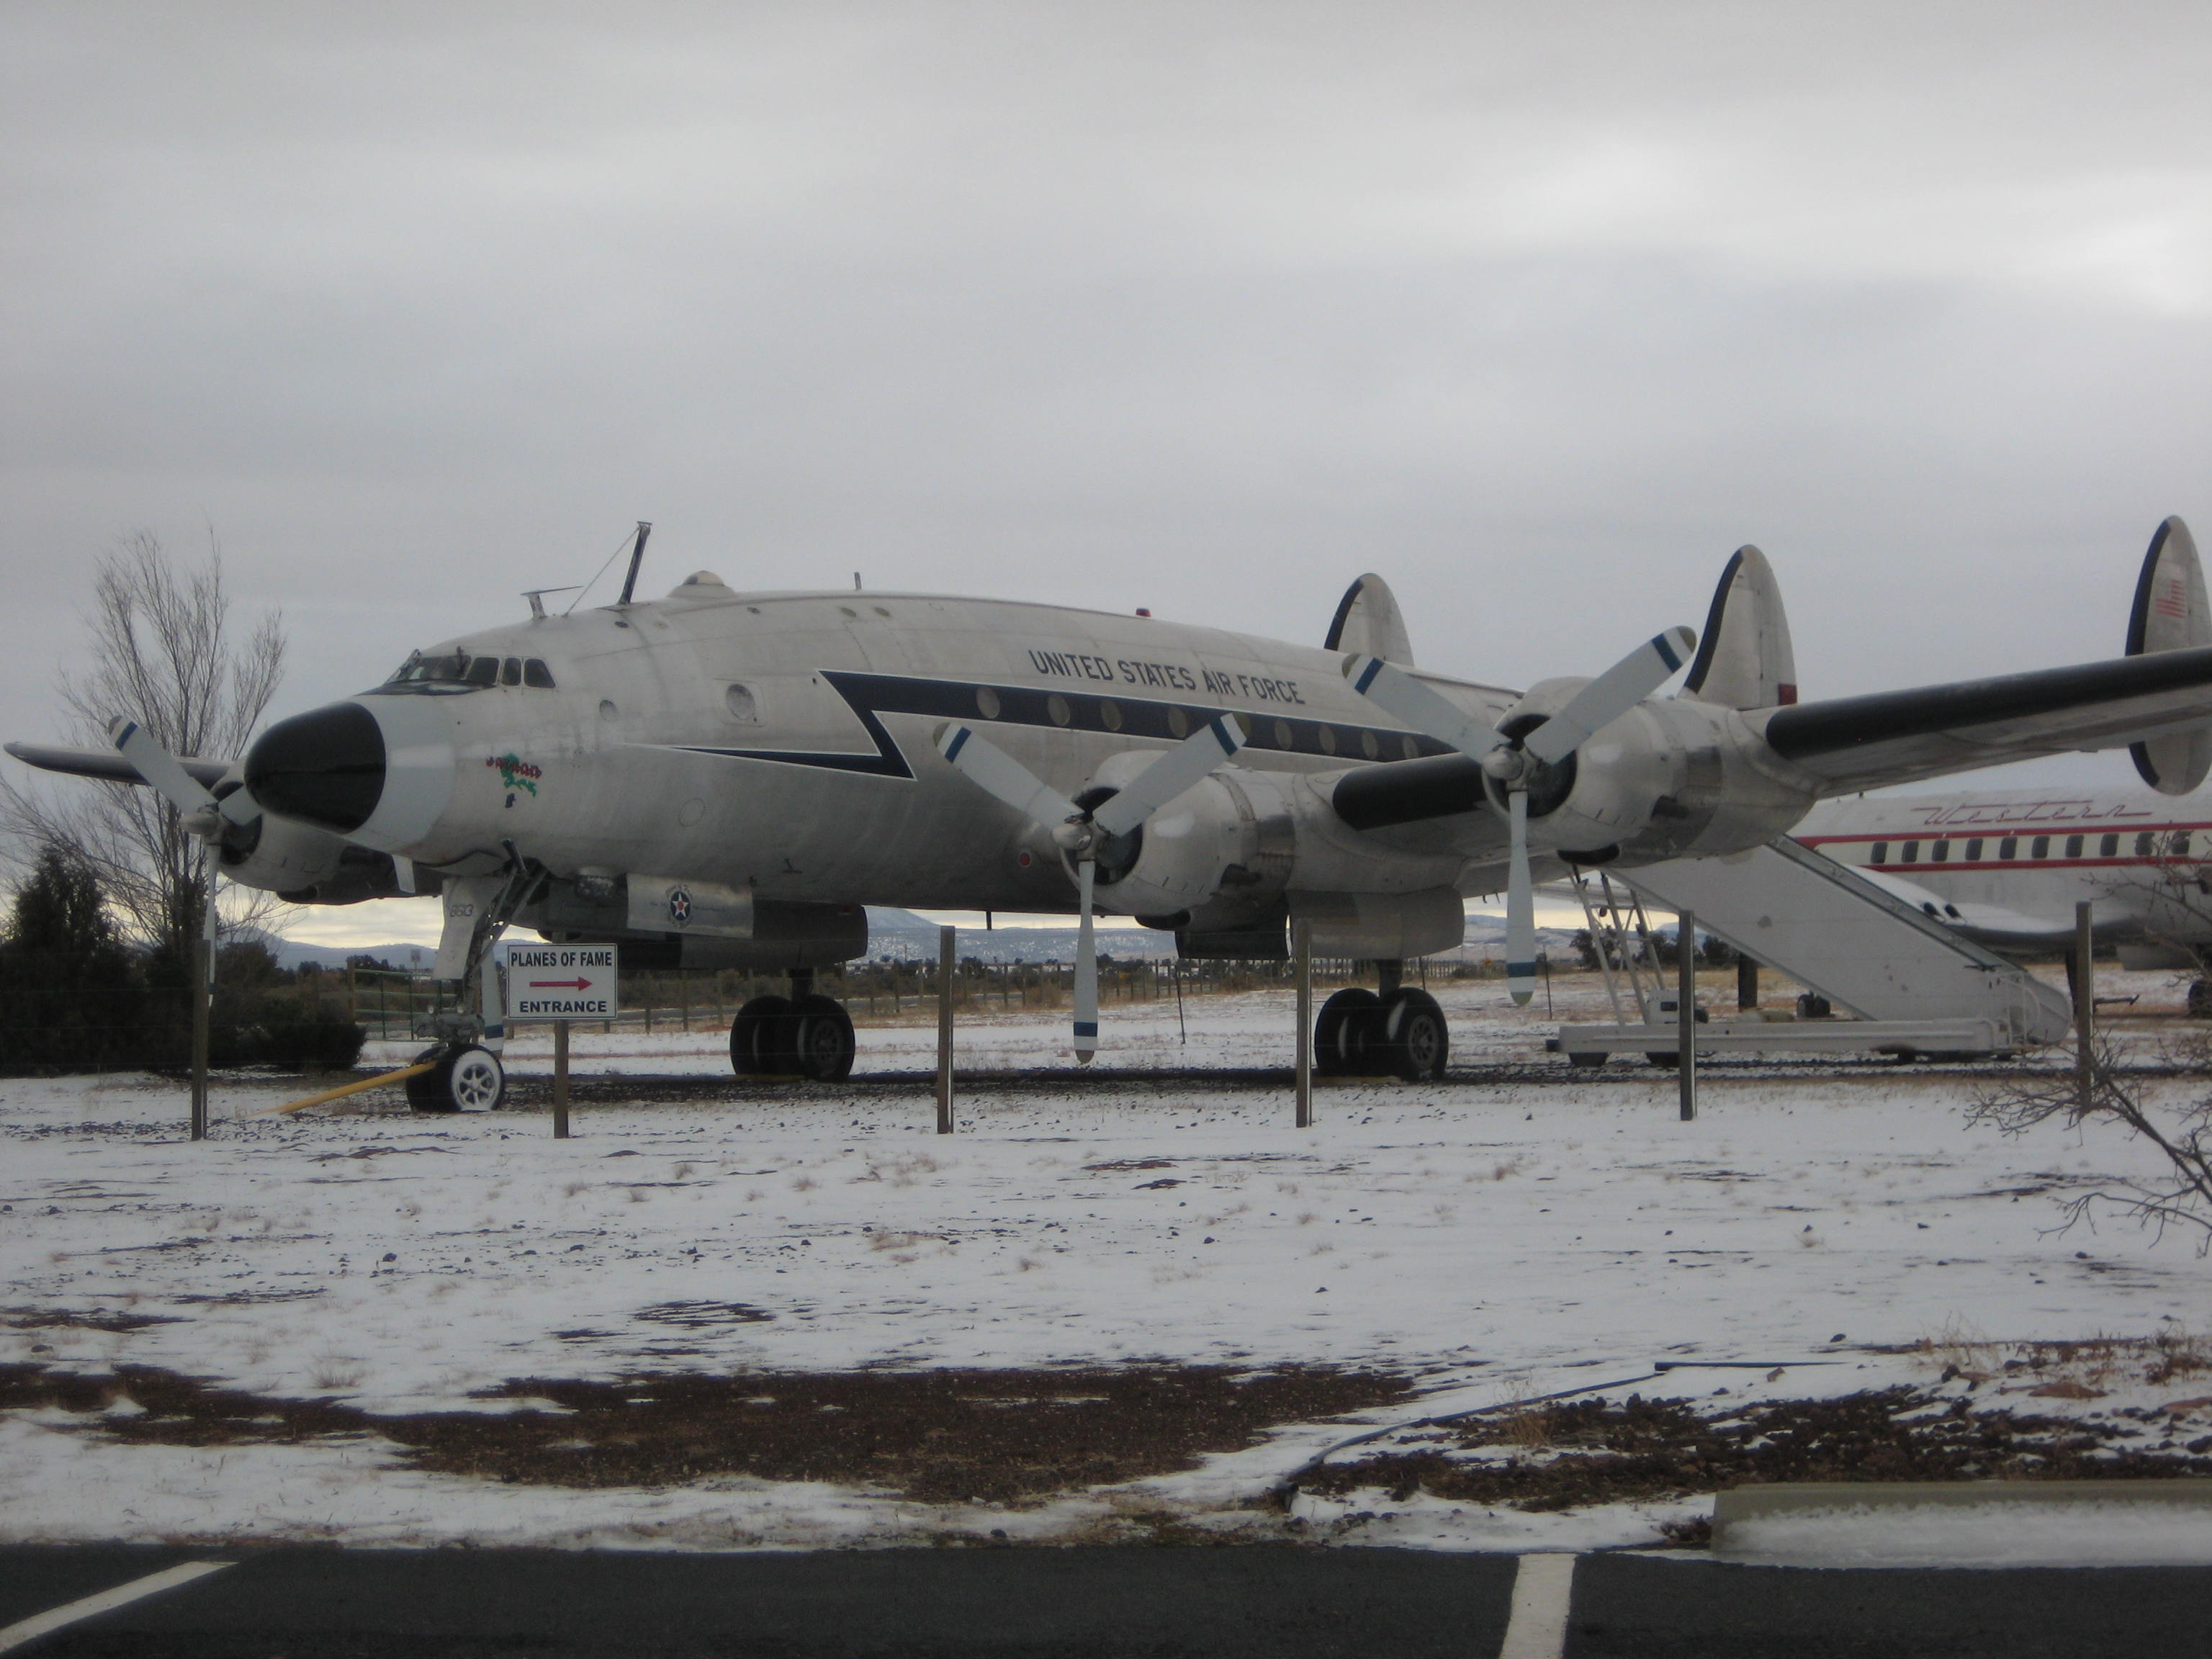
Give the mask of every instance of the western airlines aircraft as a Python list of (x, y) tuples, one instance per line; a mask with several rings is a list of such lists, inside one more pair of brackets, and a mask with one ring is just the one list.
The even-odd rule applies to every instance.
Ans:
[[(1447, 1053), (1442, 1012), (1400, 975), (1403, 961), (1458, 945), (1465, 895), (1507, 893), (1509, 989), (1524, 1002), (1535, 982), (1531, 884), (1582, 867), (1729, 854), (1790, 831), (1818, 800), (2034, 755), (2127, 745), (2160, 791), (2192, 792), (2212, 767), (2212, 617), (2188, 530), (2169, 518), (2142, 562), (2124, 655), (2081, 665), (1802, 702), (1778, 584), (1755, 547), (1729, 559), (1699, 636), (1680, 627), (1646, 640), (1597, 678), (1549, 678), (1524, 691), (1418, 671), (1397, 602), (1372, 575), (1352, 585), (1319, 647), (1139, 616), (915, 592), (745, 592), (701, 570), (659, 600), (632, 602), (645, 526), (616, 605), (485, 629), (413, 650), (383, 684), (269, 726), (241, 757), (177, 757), (138, 710), (118, 709), (108, 750), (9, 744), (33, 766), (158, 789), (208, 845), (223, 877), (307, 904), (439, 891), (447, 903), (440, 975), (482, 987), (487, 946), (510, 924), (562, 942), (619, 942), (635, 964), (788, 969), (793, 990), (740, 1009), (731, 1035), (736, 1071), (842, 1077), (854, 1055), (851, 1021), (813, 986), (814, 969), (866, 951), (864, 904), (1079, 914), (1073, 1050), (1087, 1060), (1098, 1042), (1091, 915), (1120, 913), (1174, 931), (1188, 956), (1282, 957), (1290, 924), (1307, 924), (1316, 953), (1376, 962), (1381, 985), (1332, 996), (1315, 1031), (1322, 1069), (1437, 1075)], [(496, 1105), (504, 1081), (488, 1020), (450, 1018), (413, 1097), (439, 1110)]]
[(2056, 945), (2072, 942), (2075, 903), (2090, 902), (2097, 939), (2118, 944), (2137, 965), (2197, 966), (2202, 950), (2212, 949), (2212, 800), (2171, 799), (2141, 790), (2030, 791), (1845, 799), (1819, 804), (1792, 834), (1796, 839), (1978, 940), (1996, 947)]

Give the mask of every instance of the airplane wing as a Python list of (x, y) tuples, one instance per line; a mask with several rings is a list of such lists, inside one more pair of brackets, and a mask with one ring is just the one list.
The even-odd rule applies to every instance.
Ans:
[(2075, 934), (2072, 917), (2047, 918), (2001, 906), (1948, 900), (1923, 886), (1885, 871), (1866, 866), (1852, 866), (1853, 873), (1976, 941), (1998, 949), (2070, 945)]
[[(67, 775), (135, 784), (145, 781), (135, 769), (115, 749), (95, 750), (15, 742), (6, 743), (4, 752), (35, 768)], [(204, 787), (212, 788), (230, 770), (232, 762), (188, 757), (179, 762), (185, 772)]]
[(1842, 794), (2039, 756), (2118, 747), (2212, 724), (2212, 647), (2198, 647), (2018, 674), (1782, 707), (1747, 717), (1777, 755), (1820, 780), (1823, 795)]

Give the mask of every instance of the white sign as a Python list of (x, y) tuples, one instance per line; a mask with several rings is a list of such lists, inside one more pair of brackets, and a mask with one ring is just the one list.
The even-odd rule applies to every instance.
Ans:
[(507, 949), (507, 1018), (509, 1022), (614, 1018), (618, 1012), (618, 947), (610, 945), (510, 945)]

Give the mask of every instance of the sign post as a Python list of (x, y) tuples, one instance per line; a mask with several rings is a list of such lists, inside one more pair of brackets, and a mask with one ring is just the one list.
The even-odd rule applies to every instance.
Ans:
[(506, 1022), (551, 1022), (555, 1024), (554, 1137), (568, 1139), (568, 1024), (578, 1019), (613, 1020), (619, 1011), (618, 948), (611, 945), (511, 945), (507, 947)]
[(954, 1071), (953, 1053), (955, 973), (956, 969), (956, 928), (949, 926), (940, 927), (939, 945), (937, 1077), (936, 1084), (937, 1133), (954, 1133)]
[(1294, 1082), (1294, 1126), (1302, 1128), (1313, 1126), (1312, 1077), (1313, 1052), (1311, 920), (1301, 918), (1293, 923), (1296, 1039)]

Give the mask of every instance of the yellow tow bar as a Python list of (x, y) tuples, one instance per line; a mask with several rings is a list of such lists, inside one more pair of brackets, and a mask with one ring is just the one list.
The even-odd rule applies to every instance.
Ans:
[(295, 1113), (382, 1085), (401, 1082), (434, 1069), (435, 1062), (422, 1062), (386, 1073), (359, 1080), (294, 1102), (251, 1113), (249, 1116)]

